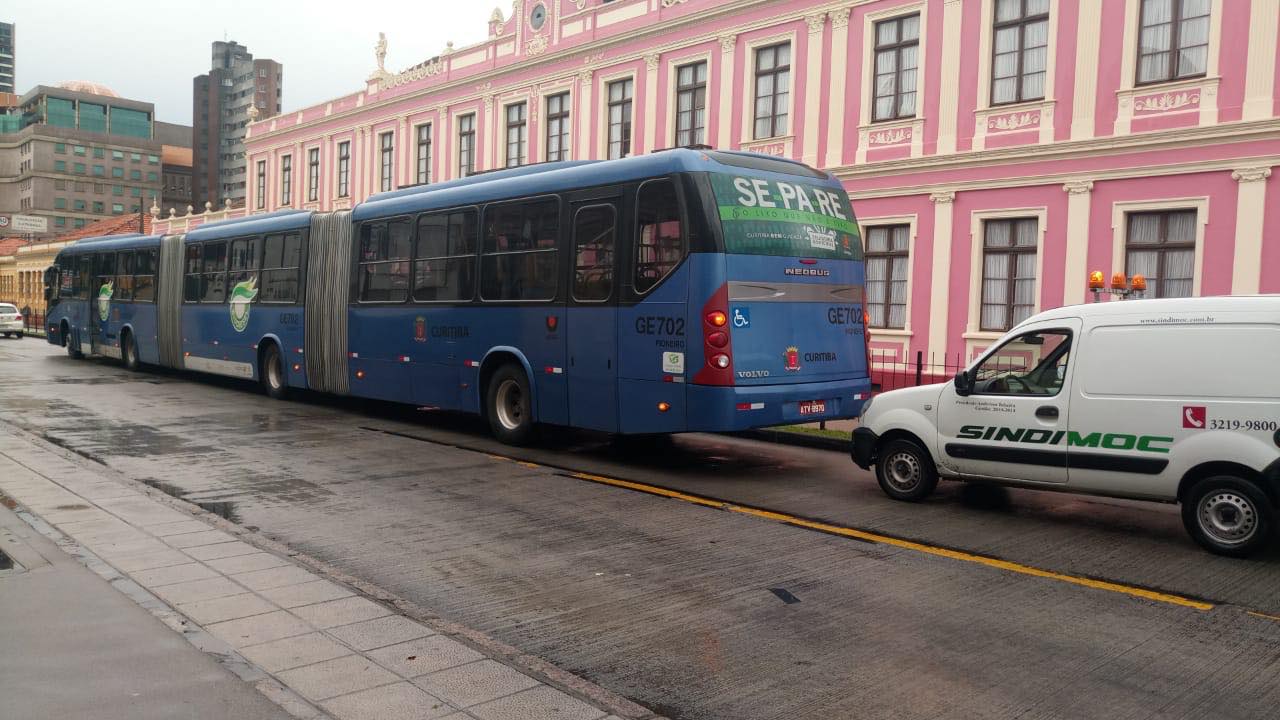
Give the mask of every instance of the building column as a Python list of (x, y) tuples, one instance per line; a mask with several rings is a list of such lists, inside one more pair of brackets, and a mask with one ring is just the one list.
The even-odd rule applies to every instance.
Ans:
[(661, 58), (659, 53), (652, 53), (644, 57), (646, 68), (644, 95), (644, 114), (643, 148), (631, 148), (634, 154), (653, 152), (657, 147), (657, 129), (658, 125), (657, 110), (659, 71)]
[(449, 121), (449, 111), (446, 105), (437, 106), (437, 116), (432, 129), (433, 137), (433, 156), (432, 161), (433, 165), (432, 178), (433, 182), (440, 182), (448, 179), (448, 165), (451, 152), (450, 136), (451, 128)]
[(416, 166), (412, 158), (411, 153), (415, 140), (411, 135), (408, 117), (402, 117), (399, 122), (399, 140), (396, 146), (399, 150), (398, 154), (400, 158), (397, 171), (398, 178), (397, 187), (413, 184), (417, 179), (411, 175), (411, 167)]
[(1089, 241), (1089, 224), (1091, 208), (1091, 194), (1094, 183), (1088, 180), (1066, 182), (1062, 188), (1068, 195), (1067, 224), (1065, 241), (1064, 284), (1063, 305), (1083, 304), (1086, 298), (1087, 272), (1087, 260)]
[(1238, 191), (1235, 245), (1231, 294), (1258, 294), (1261, 281), (1264, 215), (1267, 181), (1272, 172), (1270, 167), (1250, 167), (1233, 171), (1232, 176), (1238, 183)]
[(1076, 49), (1071, 126), (1071, 140), (1087, 139), (1094, 136), (1100, 48), (1100, 30), (1102, 11), (1102, 0), (1080, 0), (1077, 27)]
[[(847, 82), (848, 25), (851, 8), (841, 8), (828, 13), (832, 28), (832, 42), (831, 59), (829, 65), (829, 89), (827, 103), (828, 108), (841, 109), (845, 107), (846, 86)], [(828, 113), (827, 143), (824, 167), (832, 168), (843, 165), (844, 115), (842, 111)]]
[[(818, 148), (819, 128), (822, 111), (823, 44), (825, 32), (826, 14), (818, 14), (805, 17), (809, 33), (806, 52), (805, 111), (803, 127), (803, 148), (802, 159), (805, 164), (815, 167), (819, 165)], [(843, 114), (831, 113), (832, 120)]]
[(943, 34), (941, 50), (941, 79), (939, 91), (939, 109), (937, 147), (936, 152), (941, 155), (955, 152), (957, 144), (957, 135), (960, 75), (961, 33), (963, 6), (961, 0), (946, 0), (944, 7), (943, 22)]
[[(485, 132), (482, 137), (484, 165), (477, 161), (473, 164), (476, 171), (488, 169), (497, 169), (499, 166), (496, 155), (496, 141), (501, 129), (495, 113), (495, 99), (493, 95), (485, 95), (482, 100)], [(478, 147), (482, 143), (477, 143)]]
[(720, 37), (720, 45), (719, 100), (718, 117), (716, 135), (714, 146), (723, 149), (731, 148), (732, 108), (732, 101), (734, 94), (735, 73), (734, 68), (734, 52), (737, 40), (737, 35), (729, 35)]
[(1270, 118), (1273, 113), (1276, 65), (1277, 27), (1280, 22), (1280, 3), (1275, 0), (1252, 0), (1249, 19), (1248, 47), (1243, 114), (1242, 120), (1257, 120)]
[(578, 79), (580, 83), (579, 101), (576, 113), (577, 117), (577, 150), (575, 160), (588, 160), (594, 158), (591, 149), (591, 129), (594, 122), (592, 108), (593, 72), (589, 68), (580, 72)]
[(954, 191), (931, 192), (930, 200), (935, 203), (930, 294), (931, 311), (930, 315), (927, 354), (945, 358), (947, 350), (947, 341), (949, 302), (949, 273), (951, 265), (954, 203), (956, 195)]

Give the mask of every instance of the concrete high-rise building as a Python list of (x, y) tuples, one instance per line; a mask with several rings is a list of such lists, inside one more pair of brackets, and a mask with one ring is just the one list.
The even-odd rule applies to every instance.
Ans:
[(213, 42), (211, 70), (193, 79), (193, 155), (192, 200), (198, 206), (208, 201), (219, 208), (228, 200), (234, 205), (244, 204), (247, 177), (244, 144), (246, 127), (251, 120), (274, 116), (281, 111), (283, 65), (269, 59), (254, 59), (245, 47), (235, 42)]
[(158, 205), (162, 217), (169, 216), (171, 209), (178, 214), (186, 214), (187, 208), (193, 204), (191, 183), (192, 173), (192, 147), (193, 127), (157, 121), (155, 125), (155, 139), (162, 144), (162, 188), (160, 201)]
[(49, 235), (65, 232), (114, 215), (138, 215), (160, 199), (163, 143), (157, 136), (153, 104), (121, 98), (108, 88), (90, 82), (66, 82), (56, 87), (38, 86), (20, 97), (15, 128), (0, 128), (0, 213), (16, 213), (46, 217)]
[(15, 25), (11, 23), (0, 22), (0, 93), (15, 93), (16, 41)]

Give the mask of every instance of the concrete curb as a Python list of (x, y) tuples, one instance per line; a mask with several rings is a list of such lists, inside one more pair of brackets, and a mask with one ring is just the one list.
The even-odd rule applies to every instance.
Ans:
[(734, 436), (786, 445), (839, 452), (847, 455), (850, 451), (850, 440), (824, 437), (802, 433), (765, 428), (767, 429), (750, 430), (734, 433)]

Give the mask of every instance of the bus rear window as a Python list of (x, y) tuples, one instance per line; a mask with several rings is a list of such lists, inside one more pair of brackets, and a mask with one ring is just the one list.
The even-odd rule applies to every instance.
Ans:
[(863, 258), (859, 230), (846, 193), (835, 187), (713, 172), (711, 178), (728, 253), (762, 255), (857, 260)]

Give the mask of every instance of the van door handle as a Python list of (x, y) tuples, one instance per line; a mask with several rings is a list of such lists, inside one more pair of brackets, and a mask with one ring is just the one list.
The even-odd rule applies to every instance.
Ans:
[(1055, 406), (1041, 406), (1036, 411), (1036, 416), (1041, 418), (1050, 419), (1055, 419), (1059, 417), (1059, 409)]

